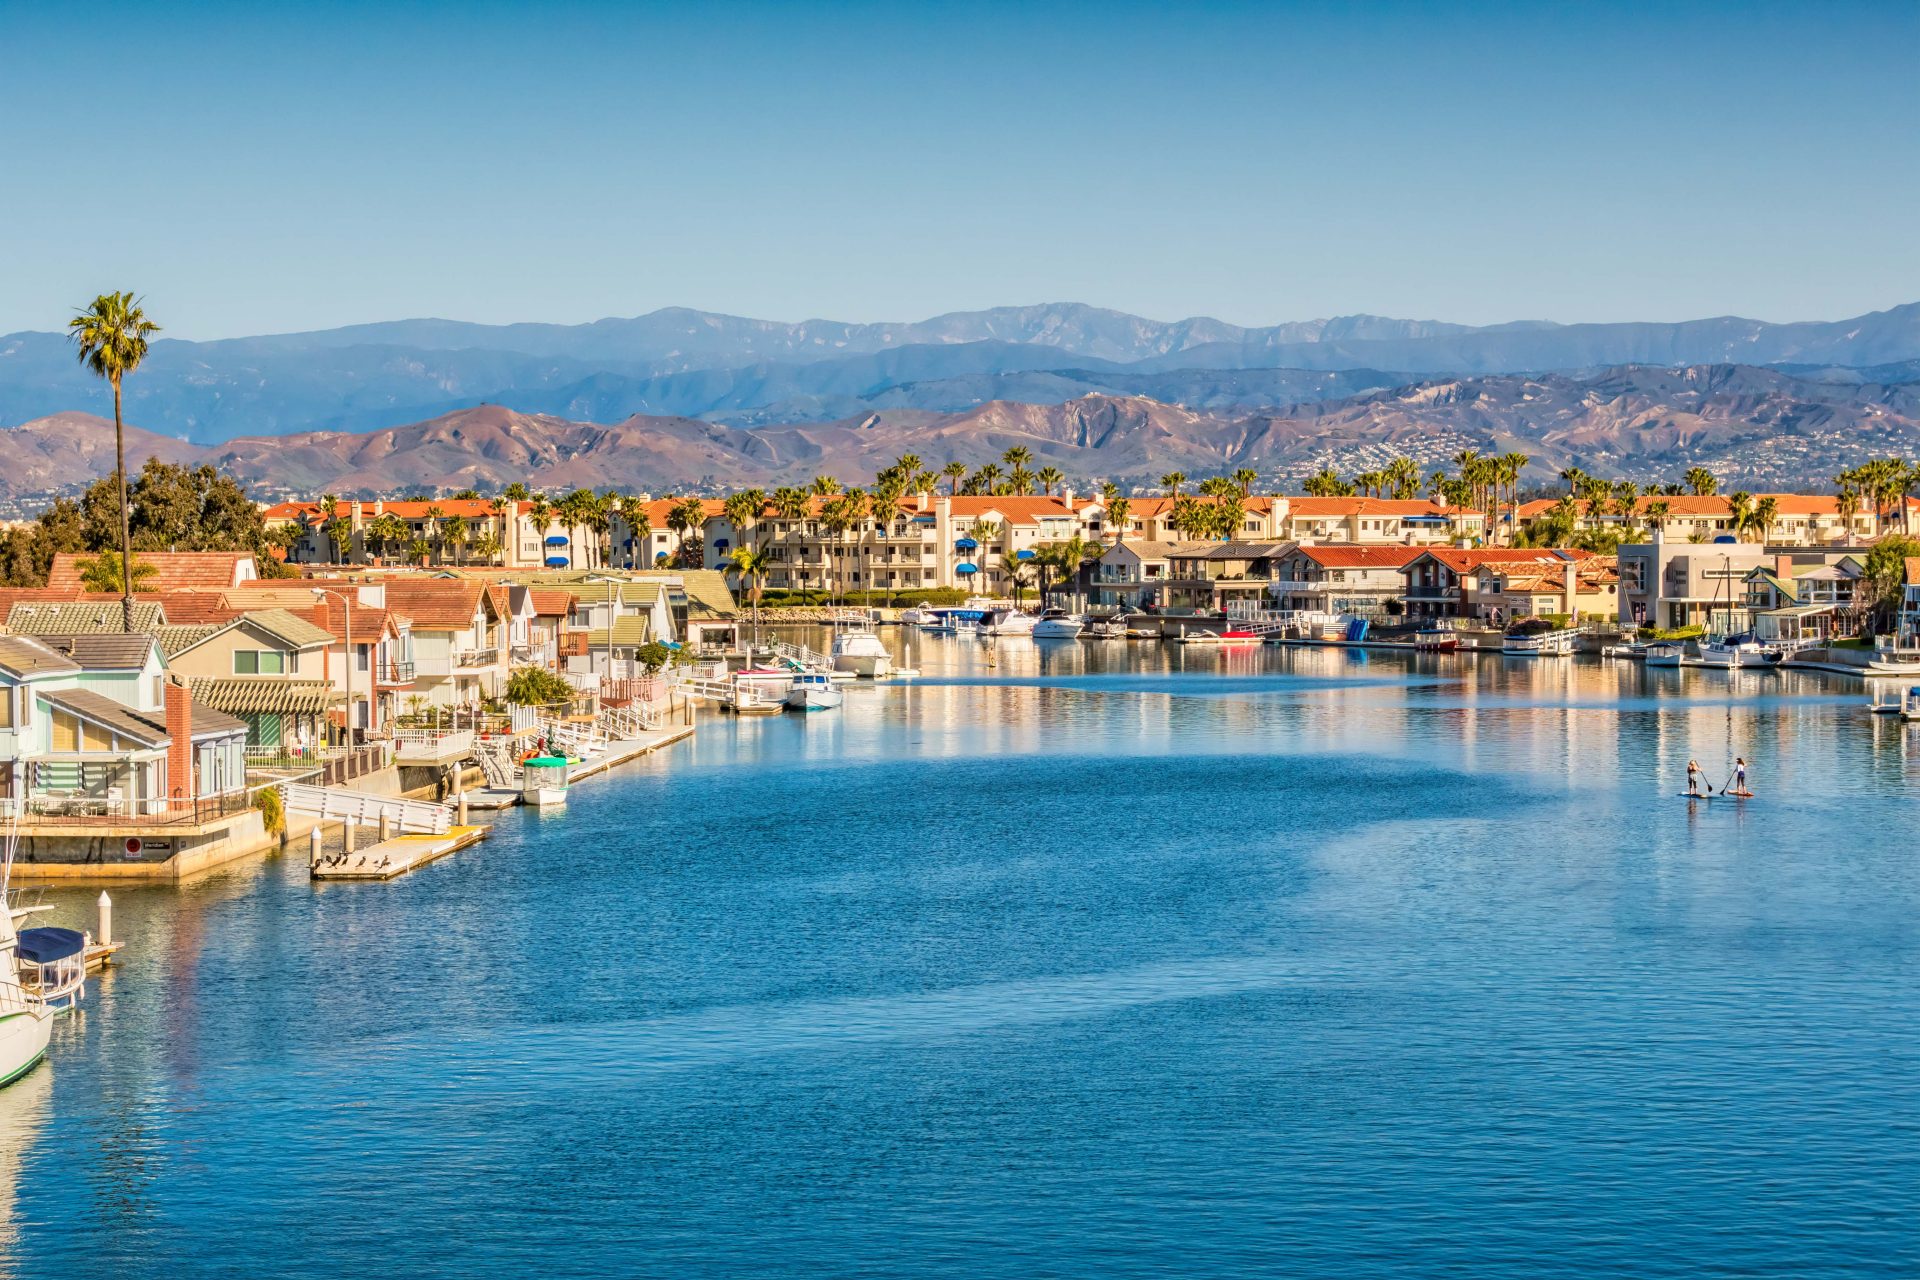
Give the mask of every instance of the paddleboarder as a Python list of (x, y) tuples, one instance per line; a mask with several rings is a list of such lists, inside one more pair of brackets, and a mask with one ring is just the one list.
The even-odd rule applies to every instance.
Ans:
[(1737, 797), (1749, 797), (1753, 794), (1748, 790), (1746, 774), (1746, 764), (1743, 757), (1736, 757), (1735, 766), (1732, 780), (1726, 790)]
[[(1698, 797), (1703, 795), (1700, 786), (1702, 779), (1701, 772), (1696, 760), (1690, 759), (1687, 765), (1687, 795), (1691, 797)], [(1710, 785), (1704, 794), (1711, 795), (1711, 789)]]

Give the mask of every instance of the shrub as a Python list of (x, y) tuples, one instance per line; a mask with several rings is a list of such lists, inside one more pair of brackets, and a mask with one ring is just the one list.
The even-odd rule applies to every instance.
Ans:
[(509, 679), (506, 691), (506, 699), (509, 703), (539, 706), (573, 701), (575, 689), (570, 683), (555, 673), (533, 666), (523, 666), (515, 669)]
[(252, 806), (261, 812), (264, 830), (269, 834), (278, 834), (284, 827), (284, 815), (279, 788), (272, 786), (267, 786), (255, 791), (252, 796)]

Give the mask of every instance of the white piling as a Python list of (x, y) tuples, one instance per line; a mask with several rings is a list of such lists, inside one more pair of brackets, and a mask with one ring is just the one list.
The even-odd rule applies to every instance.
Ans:
[(390, 814), (383, 810), (378, 817), (378, 837), (381, 842), (385, 842), (391, 838), (391, 821)]
[(105, 946), (112, 943), (112, 902), (107, 892), (103, 890), (97, 901), (98, 925), (95, 939), (96, 945)]
[(322, 824), (317, 821), (310, 830), (309, 847), (310, 866), (317, 866), (320, 860), (322, 848)]
[(354, 852), (356, 847), (356, 828), (351, 819), (344, 819), (343, 824), (344, 851), (348, 853)]
[(456, 800), (456, 819), (457, 825), (464, 826), (468, 825), (468, 801), (465, 793), (461, 791)]

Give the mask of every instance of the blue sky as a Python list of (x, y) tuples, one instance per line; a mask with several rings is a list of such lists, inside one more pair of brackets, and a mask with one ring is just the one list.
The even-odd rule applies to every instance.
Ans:
[(1920, 298), (1919, 5), (941, 5), (195, 5), (0, 5), (0, 331), (57, 328), (74, 305), (109, 287), (137, 288), (174, 336), (205, 338), (415, 316), (573, 322), (681, 305), (780, 319), (901, 320), (992, 305), (1075, 299), (1167, 319), (1201, 313), (1250, 324), (1359, 312), (1488, 323), (1511, 319), (1836, 318)]

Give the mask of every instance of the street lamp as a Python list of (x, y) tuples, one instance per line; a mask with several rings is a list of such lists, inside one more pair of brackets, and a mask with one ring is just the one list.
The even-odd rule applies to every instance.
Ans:
[(326, 597), (331, 596), (341, 601), (343, 607), (344, 637), (346, 652), (346, 663), (345, 680), (347, 700), (345, 718), (345, 733), (346, 745), (351, 749), (353, 728), (352, 722), (353, 694), (352, 676), (355, 657), (352, 638), (351, 617), (351, 602), (340, 593), (323, 588), (315, 587), (310, 589), (315, 598), (323, 604)]

